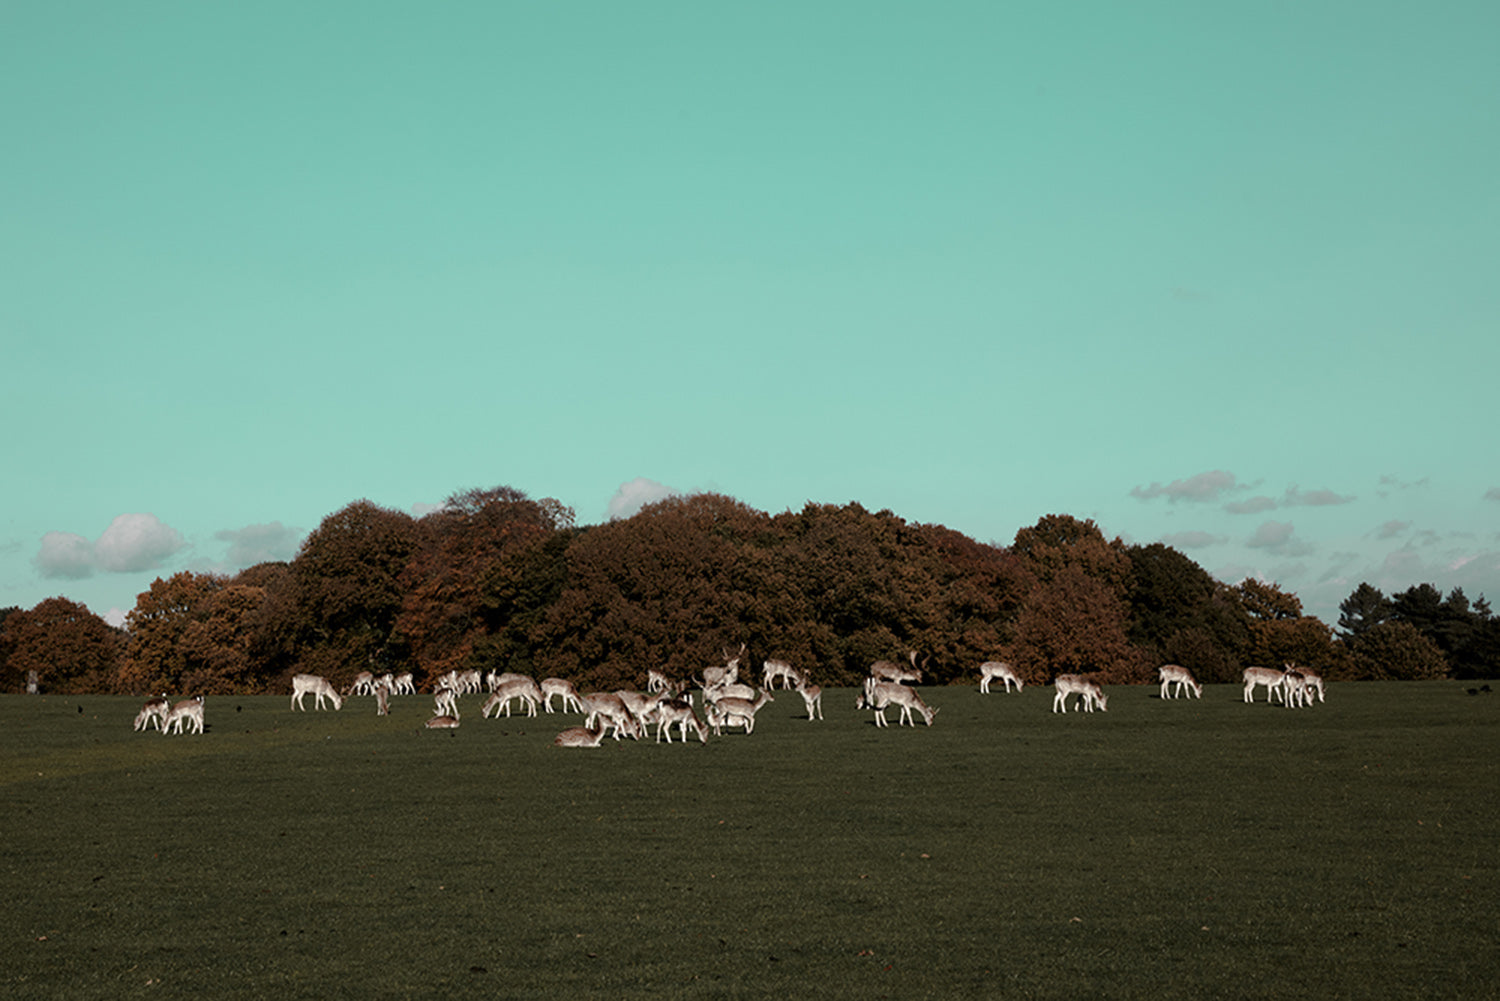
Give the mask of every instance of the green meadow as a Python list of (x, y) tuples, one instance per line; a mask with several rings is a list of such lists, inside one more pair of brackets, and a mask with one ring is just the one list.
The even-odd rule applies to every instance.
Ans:
[(599, 750), (557, 750), (550, 741), (575, 715), (483, 720), (471, 695), (458, 731), (424, 731), (431, 696), (394, 698), (391, 717), (375, 716), (373, 699), (349, 699), (341, 712), (290, 712), (287, 697), (209, 697), (205, 736), (163, 736), (130, 728), (141, 700), (120, 697), (0, 696), (0, 996), (19, 998), (786, 998), (1479, 998), (1500, 996), (1500, 693), (1472, 696), (1457, 682), (1334, 685), (1327, 703), (1302, 711), (1242, 702), (1238, 687), (1209, 686), (1201, 700), (1159, 700), (1155, 688), (1109, 688), (1109, 712), (1052, 714), (1050, 688), (982, 696), (973, 688), (924, 688), (939, 713), (933, 726), (876, 728), (848, 689), (824, 693), (826, 720), (810, 723), (794, 691), (762, 709), (755, 731), (683, 745), (607, 740)]

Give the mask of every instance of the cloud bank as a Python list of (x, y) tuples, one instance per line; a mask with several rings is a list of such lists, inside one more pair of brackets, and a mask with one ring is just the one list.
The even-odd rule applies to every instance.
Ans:
[(302, 534), (299, 530), (287, 527), (278, 521), (267, 524), (254, 524), (238, 530), (223, 530), (215, 533), (215, 538), (229, 543), (226, 564), (240, 569), (266, 562), (289, 561), (295, 556)]
[(646, 505), (675, 496), (679, 496), (681, 492), (657, 482), (643, 477), (638, 477), (621, 485), (609, 501), (607, 508), (607, 520), (617, 520), (629, 518), (638, 512)]
[(43, 578), (83, 579), (100, 571), (110, 573), (132, 573), (155, 569), (166, 559), (188, 547), (181, 533), (148, 513), (130, 513), (117, 516), (101, 536), (92, 543), (82, 536), (72, 533), (55, 531), (44, 534), (34, 564)]

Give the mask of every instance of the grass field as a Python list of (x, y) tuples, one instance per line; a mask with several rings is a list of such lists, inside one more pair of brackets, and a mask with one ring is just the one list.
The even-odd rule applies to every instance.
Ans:
[(616, 998), (1500, 998), (1500, 809), (1500, 694), (1471, 697), (1456, 682), (1335, 686), (1326, 704), (1301, 712), (1241, 703), (1239, 688), (1209, 687), (1201, 700), (1160, 701), (1154, 688), (1111, 688), (1108, 713), (1052, 715), (1050, 688), (982, 697), (973, 688), (925, 689), (940, 712), (933, 727), (876, 729), (848, 690), (825, 693), (827, 720), (809, 724), (794, 692), (763, 709), (755, 732), (681, 745), (606, 741), (600, 750), (557, 750), (549, 741), (573, 716), (483, 721), (471, 696), (459, 731), (421, 731), (431, 696), (399, 697), (385, 719), (363, 698), (334, 713), (291, 713), (285, 697), (210, 697), (203, 737), (132, 733), (138, 699), (0, 696), (0, 997), (21, 998), (611, 997)]

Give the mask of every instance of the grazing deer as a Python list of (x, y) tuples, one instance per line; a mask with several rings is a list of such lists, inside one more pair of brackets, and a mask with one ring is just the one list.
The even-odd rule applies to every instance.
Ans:
[(1021, 678), (1007, 662), (989, 661), (980, 665), (980, 692), (986, 694), (990, 693), (990, 684), (993, 680), (1000, 679), (1004, 685), (1004, 691), (1008, 694), (1013, 683), (1018, 694), (1024, 686)]
[(547, 713), (553, 712), (551, 700), (555, 695), (562, 698), (562, 712), (573, 711), (582, 712), (583, 708), (576, 690), (570, 681), (559, 678), (549, 678), (543, 680), (540, 685), (540, 689), (543, 694), (543, 705)]
[[(917, 650), (909, 651), (908, 657), (911, 667), (907, 668), (893, 662), (882, 660), (874, 662), (870, 669), (870, 676), (876, 680), (900, 683), (911, 681), (921, 682), (922, 678), (922, 671), (917, 664)], [(924, 668), (930, 657), (923, 661)]]
[(1054, 699), (1053, 712), (1067, 712), (1067, 699), (1074, 694), (1079, 694), (1081, 709), (1092, 713), (1096, 704), (1102, 711), (1107, 711), (1107, 697), (1098, 684), (1082, 676), (1070, 674), (1060, 674), (1055, 679), (1056, 693)]
[(657, 706), (657, 732), (656, 739), (659, 743), (664, 736), (668, 743), (672, 742), (671, 729), (674, 725), (678, 727), (683, 743), (687, 742), (689, 725), (693, 728), (702, 743), (707, 743), (708, 728), (696, 715), (691, 703), (680, 700), (667, 700)]
[(824, 719), (821, 701), (822, 690), (820, 686), (809, 684), (806, 675), (798, 674), (796, 691), (803, 697), (809, 720)]
[(930, 726), (937, 710), (928, 706), (914, 689), (898, 682), (881, 681), (873, 678), (866, 678), (862, 697), (857, 700), (856, 708), (873, 710), (876, 714), (876, 726), (889, 726), (884, 712), (888, 705), (896, 705), (900, 710), (898, 724), (914, 726), (913, 711), (921, 714), (926, 725)]
[(599, 748), (607, 728), (601, 723), (596, 730), (583, 727), (574, 727), (566, 729), (558, 734), (553, 741), (554, 746), (570, 748)]
[(163, 729), (165, 719), (172, 705), (168, 697), (165, 693), (159, 697), (148, 700), (143, 706), (134, 721), (134, 731), (141, 731), (153, 725), (159, 729)]
[(186, 725), (188, 732), (200, 734), (204, 733), (204, 697), (200, 695), (177, 703), (169, 710), (163, 721), (162, 734), (166, 735), (169, 730), (173, 733), (181, 733)]
[(722, 735), (722, 726), (727, 725), (743, 725), (747, 735), (753, 732), (756, 713), (765, 705), (774, 700), (768, 691), (762, 691), (754, 702), (741, 698), (723, 698), (706, 707), (706, 716), (716, 735)]
[(1166, 699), (1183, 696), (1185, 688), (1191, 690), (1196, 697), (1201, 699), (1202, 687), (1194, 678), (1190, 671), (1182, 666), (1170, 664), (1162, 666), (1159, 670), (1160, 684), (1160, 698)]
[(583, 694), (580, 698), (586, 717), (584, 726), (592, 726), (596, 720), (602, 720), (613, 728), (613, 738), (618, 741), (622, 733), (634, 739), (639, 739), (641, 730), (639, 722), (617, 694), (608, 691)]
[(664, 673), (655, 669), (648, 669), (647, 688), (647, 693), (666, 692), (672, 689), (672, 683)]
[[(1324, 691), (1324, 681), (1320, 675), (1307, 667), (1296, 668), (1303, 677), (1308, 690), (1308, 703), (1312, 702), (1312, 693), (1316, 691), (1317, 701), (1326, 702)], [(1293, 667), (1289, 663), (1288, 668)]]
[(305, 711), (303, 700), (308, 693), (315, 697), (315, 709), (322, 710), (324, 698), (331, 700), (336, 711), (341, 709), (343, 698), (325, 678), (309, 674), (295, 674), (292, 679), (292, 710), (300, 709)]
[(773, 690), (776, 686), (776, 682), (780, 681), (784, 690), (795, 688), (799, 676), (789, 663), (779, 660), (768, 660), (763, 662), (763, 682), (762, 687), (767, 690)]
[(510, 705), (512, 701), (519, 700), (526, 706), (528, 716), (537, 716), (537, 705), (543, 700), (540, 690), (530, 678), (522, 676), (514, 676), (497, 686), (482, 708), (482, 716), (488, 718), (490, 710), (494, 709), (496, 718), (498, 718), (502, 706), (506, 716), (510, 716)]
[(347, 697), (353, 695), (368, 695), (373, 694), (373, 688), (375, 679), (373, 673), (369, 671), (362, 671), (357, 673), (352, 683), (343, 695)]
[(1285, 679), (1284, 672), (1276, 669), (1257, 667), (1245, 668), (1242, 675), (1244, 683), (1243, 701), (1249, 703), (1254, 701), (1254, 691), (1257, 686), (1263, 685), (1268, 689), (1267, 702), (1274, 701), (1276, 695), (1280, 692)]
[(394, 694), (403, 694), (412, 695), (416, 693), (413, 675), (411, 672), (404, 672), (395, 676), (392, 685), (392, 690)]
[(376, 683), (373, 690), (377, 703), (377, 715), (382, 716), (389, 715), (389, 696), (391, 689), (387, 676)]

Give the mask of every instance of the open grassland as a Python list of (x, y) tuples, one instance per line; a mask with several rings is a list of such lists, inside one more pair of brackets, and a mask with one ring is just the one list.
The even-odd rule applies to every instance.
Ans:
[(1336, 686), (1327, 703), (1301, 712), (1241, 703), (1239, 688), (1209, 687), (1202, 700), (1160, 701), (1154, 688), (1111, 688), (1108, 713), (1053, 715), (1050, 688), (982, 697), (972, 687), (923, 690), (940, 712), (933, 727), (876, 729), (848, 691), (825, 692), (826, 721), (809, 724), (794, 692), (764, 708), (754, 733), (675, 745), (607, 741), (599, 750), (556, 750), (550, 738), (577, 716), (482, 720), (471, 695), (459, 731), (422, 731), (431, 696), (398, 697), (386, 719), (360, 698), (337, 713), (291, 713), (286, 697), (210, 697), (203, 737), (131, 732), (139, 699), (0, 696), (0, 903), (0, 996), (22, 998), (323, 997), (912, 998), (1479, 998), (1500, 996), (1500, 843), (1500, 694), (1471, 697), (1455, 682)]

